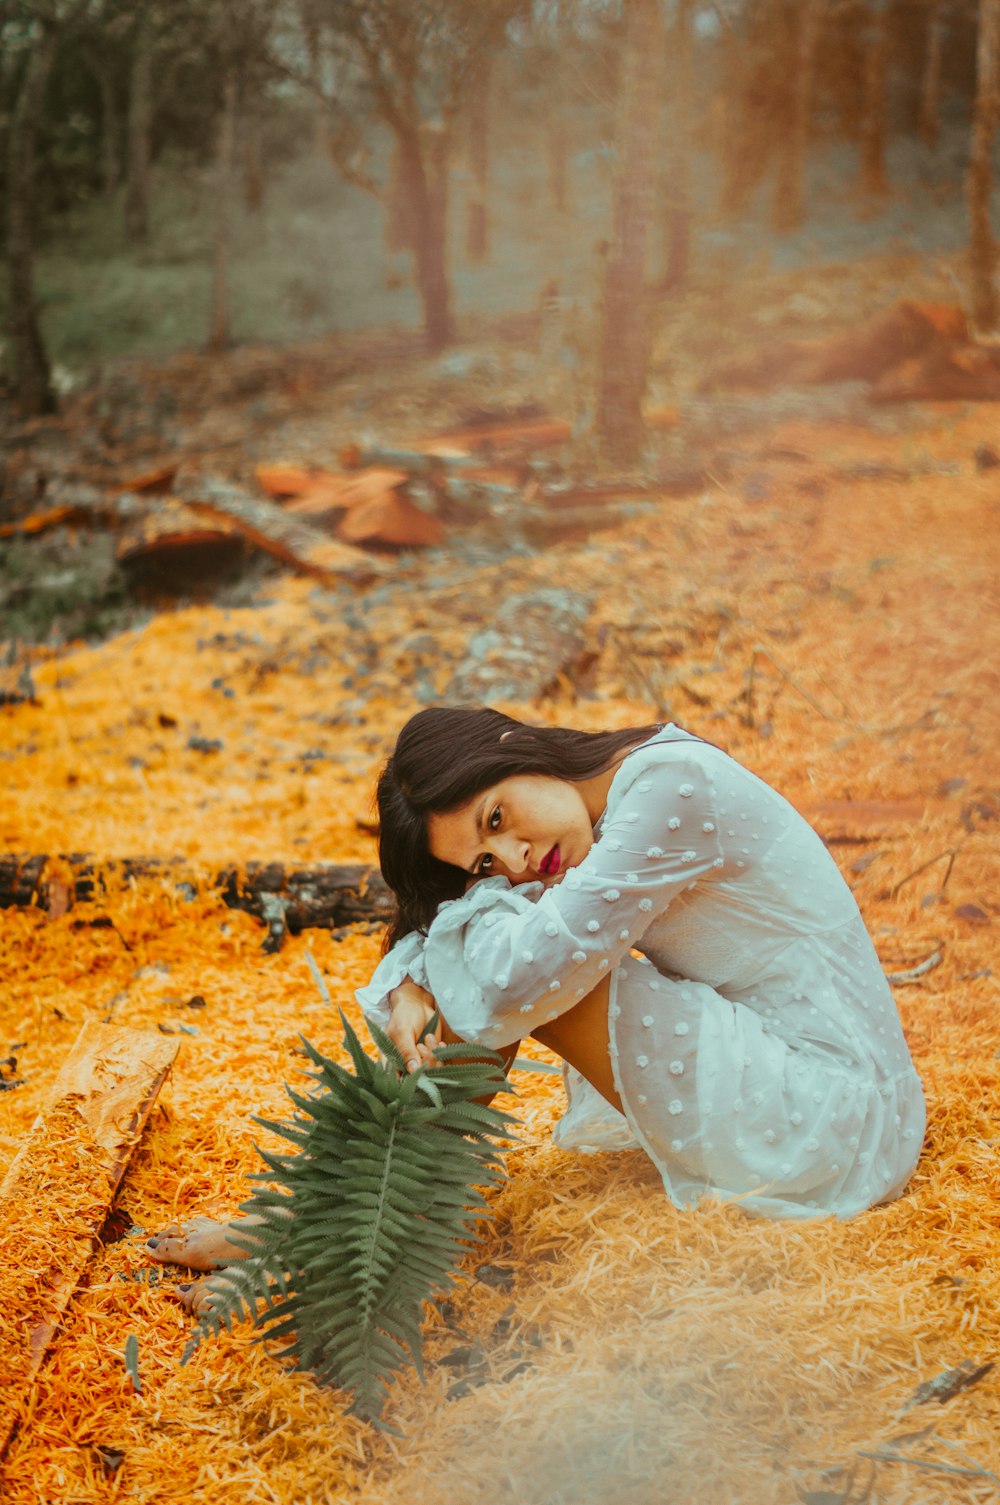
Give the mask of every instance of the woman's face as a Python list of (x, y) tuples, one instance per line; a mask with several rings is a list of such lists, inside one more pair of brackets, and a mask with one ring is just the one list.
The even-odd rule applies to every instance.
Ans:
[(492, 785), (457, 810), (429, 816), (427, 824), (429, 846), (433, 856), (478, 877), (502, 875), (514, 884), (538, 880), (549, 885), (559, 880), (568, 868), (580, 864), (594, 842), (592, 822), (580, 785), (541, 774), (512, 775)]

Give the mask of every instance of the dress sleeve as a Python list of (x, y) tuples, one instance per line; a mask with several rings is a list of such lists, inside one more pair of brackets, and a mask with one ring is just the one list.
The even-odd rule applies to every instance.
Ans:
[[(464, 899), (442, 907), (430, 927), (424, 951), (427, 983), (452, 1028), (462, 1037), (495, 1049), (514, 1041), (569, 1009), (600, 981), (676, 897), (702, 879), (716, 877), (723, 864), (713, 787), (698, 758), (654, 747), (633, 755), (616, 778), (601, 835), (582, 863), (549, 889), (535, 883), (501, 890), (501, 879), (478, 884)], [(471, 914), (465, 907), (478, 891), (481, 899)]]
[(387, 1026), (390, 1014), (388, 995), (408, 977), (426, 989), (428, 984), (424, 961), (425, 936), (415, 931), (403, 937), (380, 961), (368, 984), (357, 990), (355, 996), (365, 1015), (384, 1030)]

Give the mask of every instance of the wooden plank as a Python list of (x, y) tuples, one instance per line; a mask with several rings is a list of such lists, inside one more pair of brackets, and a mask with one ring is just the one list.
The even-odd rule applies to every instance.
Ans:
[(98, 1246), (98, 1235), (151, 1109), (177, 1051), (177, 1042), (119, 1026), (89, 1022), (83, 1027), (54, 1084), (49, 1101), (0, 1184), (0, 1454), (2, 1458), (29, 1401), (31, 1387), (86, 1266)]

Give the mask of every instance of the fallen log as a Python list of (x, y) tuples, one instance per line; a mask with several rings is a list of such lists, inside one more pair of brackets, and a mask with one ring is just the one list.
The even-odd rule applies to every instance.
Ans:
[(179, 461), (174, 460), (165, 463), (153, 469), (132, 475), (118, 489), (120, 493), (139, 493), (147, 495), (164, 495), (169, 489), (176, 475), (180, 465)]
[(444, 702), (455, 705), (489, 705), (501, 700), (514, 701), (537, 700), (563, 677), (571, 674), (586, 652), (584, 631), (590, 610), (590, 600), (572, 591), (560, 589), (545, 589), (510, 597), (496, 613), (491, 626), (470, 638), (464, 657), (445, 689)]
[(478, 424), (445, 433), (429, 440), (418, 441), (413, 448), (428, 454), (441, 453), (445, 456), (462, 451), (480, 454), (531, 452), (536, 449), (567, 443), (572, 435), (572, 426), (569, 420), (537, 417), (518, 421)]
[(42, 511), (36, 511), (16, 520), (0, 525), (0, 538), (7, 538), (39, 535), (60, 526), (66, 526), (89, 521), (92, 513), (86, 508), (70, 504), (51, 507)]
[(241, 532), (229, 518), (210, 523), (191, 508), (173, 498), (153, 498), (147, 508), (118, 536), (115, 555), (133, 591), (171, 595), (184, 594), (215, 582), (238, 568), (244, 557), (247, 542)]
[(142, 856), (102, 861), (94, 855), (0, 855), (0, 907), (35, 907), (60, 915), (79, 903), (99, 902), (106, 884), (151, 880), (167, 882), (181, 888), (218, 890), (227, 907), (245, 911), (269, 925), (269, 949), (277, 949), (286, 930), (294, 934), (306, 928), (338, 929), (360, 922), (386, 922), (392, 914), (395, 900), (376, 869), (360, 864), (321, 864), (296, 870), (278, 862), (232, 865), (217, 871), (178, 857), (164, 858)]
[(5, 1378), (0, 1393), (0, 1459), (30, 1403), (30, 1389), (87, 1265), (100, 1243), (99, 1237), (134, 1148), (177, 1051), (177, 1044), (161, 1037), (118, 1026), (88, 1022), (81, 1031), (54, 1084), (50, 1098), (0, 1184), (0, 1210), (4, 1255), (0, 1271), (0, 1370)]
[(473, 459), (470, 452), (443, 439), (416, 441), (410, 446), (374, 445), (363, 446), (353, 443), (342, 447), (338, 454), (338, 458), (345, 471), (355, 471), (375, 467), (389, 467), (402, 469), (410, 476), (416, 475), (427, 476), (467, 465)]
[(229, 481), (210, 477), (191, 479), (180, 490), (181, 498), (192, 508), (212, 518), (230, 520), (249, 542), (300, 572), (328, 584), (341, 580), (364, 584), (387, 572), (388, 567), (355, 548), (331, 540), (322, 532), (293, 517), (271, 502), (252, 495)]
[(1000, 353), (993, 347), (971, 344), (947, 346), (938, 342), (923, 352), (884, 373), (873, 386), (871, 395), (874, 402), (887, 403), (914, 401), (1000, 401)]
[(0, 538), (40, 535), (60, 526), (115, 526), (136, 516), (136, 499), (123, 501), (105, 494), (86, 484), (60, 484), (50, 489), (52, 505), (0, 526)]
[(967, 323), (961, 308), (900, 300), (863, 325), (821, 341), (779, 341), (768, 349), (724, 364), (709, 373), (702, 384), (701, 391), (722, 387), (766, 388), (774, 385), (822, 384), (859, 380), (873, 383), (898, 366), (936, 347), (941, 348), (968, 343)]

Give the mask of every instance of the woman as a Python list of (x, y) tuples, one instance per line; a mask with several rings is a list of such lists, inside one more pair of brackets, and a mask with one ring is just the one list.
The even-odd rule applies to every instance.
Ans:
[[(599, 733), (531, 727), (493, 710), (434, 708), (419, 712), (405, 725), (378, 785), (381, 868), (399, 903), (383, 959), (358, 1001), (398, 1045), (411, 1071), (430, 1059), (438, 1037), (418, 1038), (439, 1005), (446, 1037), (475, 1041), (512, 1057), (522, 1036), (529, 1033), (561, 1055), (609, 1104), (599, 1128), (613, 1145), (638, 1141), (654, 1161), (672, 1202), (687, 1207), (704, 1195), (737, 1200), (747, 1212), (776, 1218), (847, 1217), (901, 1194), (919, 1156), (925, 1122), (922, 1090), (905, 1044), (895, 1004), (852, 895), (819, 837), (782, 797), (716, 747), (670, 724)], [(154, 1258), (204, 1268), (234, 1252), (221, 1225), (200, 1221), (149, 1241)], [(573, 1142), (573, 1105), (562, 1142)]]
[(379, 784), (381, 870), (400, 901), (388, 952), (359, 1000), (398, 1044), (411, 1069), (427, 1058), (435, 1042), (416, 1043), (436, 1004), (455, 1036), (511, 1053), (526, 1032), (554, 1048), (618, 1109), (659, 1169), (670, 1200), (684, 1207), (706, 1194), (739, 1201), (746, 1211), (772, 1217), (848, 1216), (901, 1194), (917, 1160), (924, 1131), (923, 1097), (887, 983), (852, 895), (822, 842), (784, 799), (717, 748), (672, 725), (593, 734), (524, 725), (493, 710), (422, 710), (404, 728)]

